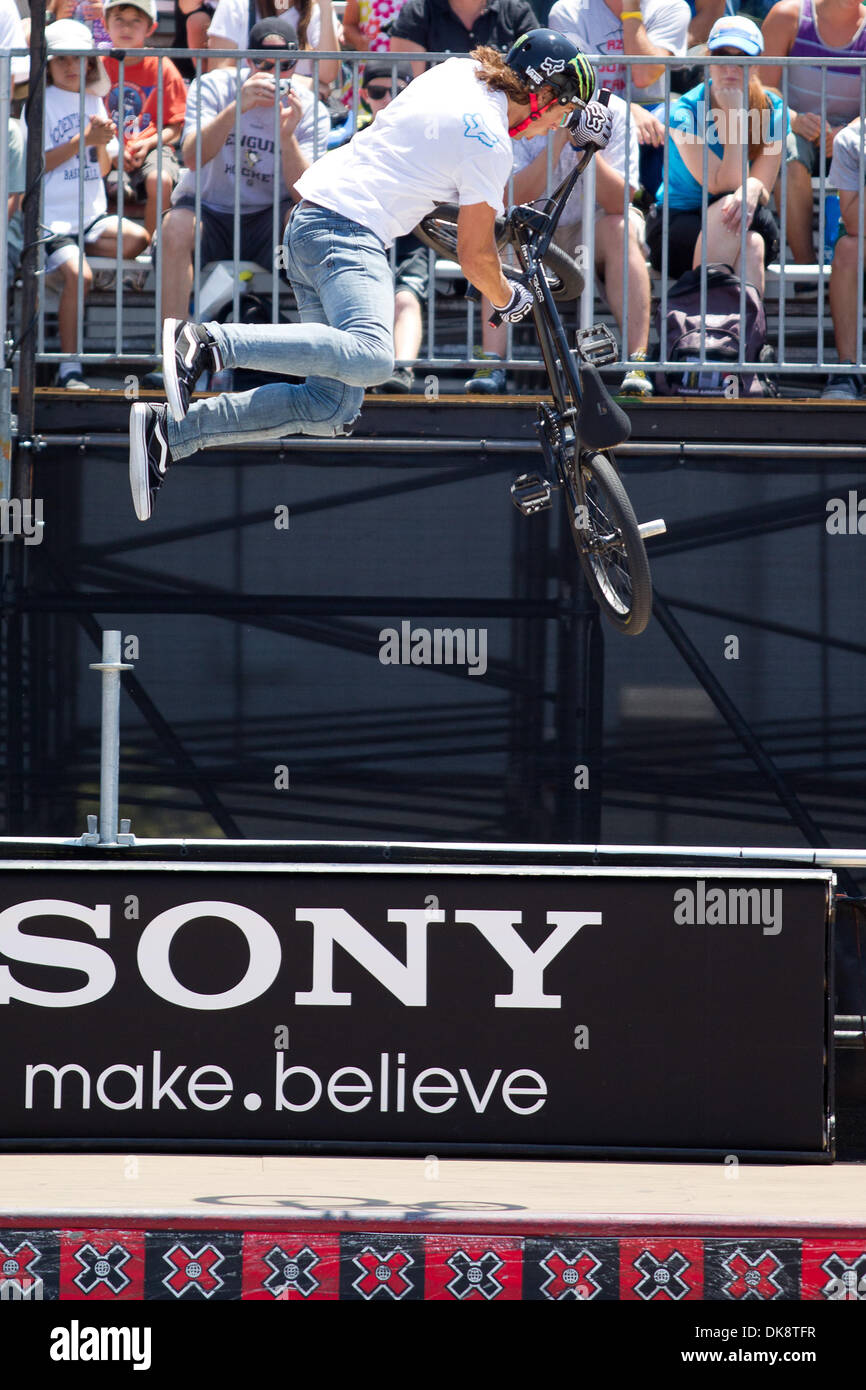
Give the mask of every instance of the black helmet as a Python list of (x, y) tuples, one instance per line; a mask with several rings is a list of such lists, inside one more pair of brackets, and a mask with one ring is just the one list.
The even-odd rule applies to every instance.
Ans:
[(538, 28), (529, 31), (517, 40), (505, 58), (505, 64), (517, 74), (535, 97), (544, 85), (552, 86), (561, 105), (584, 105), (592, 99), (596, 88), (596, 77), (590, 62), (569, 39), (556, 31), (546, 28)]

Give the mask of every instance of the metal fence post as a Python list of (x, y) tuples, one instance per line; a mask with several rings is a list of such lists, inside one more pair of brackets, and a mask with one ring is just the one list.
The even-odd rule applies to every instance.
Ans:
[(88, 816), (88, 830), (78, 843), (108, 847), (134, 844), (134, 838), (130, 833), (130, 820), (122, 821), (118, 832), (119, 740), (120, 671), (133, 669), (132, 665), (121, 661), (121, 631), (108, 629), (103, 633), (102, 662), (90, 663), (90, 669), (102, 672), (101, 751), (99, 828), (96, 834), (96, 816)]

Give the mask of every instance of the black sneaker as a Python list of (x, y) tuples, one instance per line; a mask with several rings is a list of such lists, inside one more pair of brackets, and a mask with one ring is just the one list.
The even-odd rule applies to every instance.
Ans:
[(411, 392), (414, 382), (414, 370), (407, 367), (397, 367), (390, 378), (380, 385), (373, 388), (376, 393), (406, 394)]
[(171, 461), (167, 436), (167, 407), (138, 402), (132, 405), (129, 424), (130, 438), (129, 474), (134, 508), (139, 520), (145, 521), (151, 518), (155, 496), (161, 485)]
[(196, 323), (185, 323), (175, 318), (167, 318), (164, 323), (162, 344), (164, 385), (168, 402), (173, 418), (180, 423), (189, 409), (190, 397), (197, 381), (204, 371), (218, 371), (225, 367), (215, 341), (206, 328)]

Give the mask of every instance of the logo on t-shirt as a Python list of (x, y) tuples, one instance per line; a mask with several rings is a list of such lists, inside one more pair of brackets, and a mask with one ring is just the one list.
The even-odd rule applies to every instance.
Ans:
[[(135, 137), (154, 125), (152, 117), (144, 108), (155, 88), (144, 88), (127, 82), (124, 87), (124, 104), (123, 133), (126, 138)], [(108, 100), (109, 115), (117, 122), (119, 98), (119, 89), (116, 87), (111, 90)]]
[(464, 117), (465, 128), (464, 133), (465, 138), (477, 139), (487, 147), (494, 147), (498, 142), (497, 137), (487, 128), (483, 116), (476, 113), (470, 114), (465, 112)]

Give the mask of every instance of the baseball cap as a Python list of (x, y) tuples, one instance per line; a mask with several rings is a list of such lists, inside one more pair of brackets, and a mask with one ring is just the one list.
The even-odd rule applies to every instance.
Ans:
[(45, 33), (47, 55), (48, 59), (65, 54), (73, 54), (90, 51), (93, 55), (91, 60), (97, 64), (98, 73), (86, 82), (86, 91), (99, 96), (106, 96), (110, 90), (110, 81), (100, 58), (96, 55), (93, 37), (90, 30), (84, 23), (70, 19), (60, 19), (46, 26)]
[[(250, 50), (278, 48), (283, 47), (297, 50), (299, 47), (296, 29), (286, 17), (276, 16), (258, 21), (250, 30), (246, 46)], [(276, 38), (282, 40), (281, 44), (269, 43), (265, 40)]]
[(742, 15), (724, 15), (713, 24), (707, 40), (707, 48), (711, 53), (721, 47), (730, 47), (740, 49), (744, 55), (757, 56), (764, 52), (764, 40), (760, 29), (751, 19)]
[(364, 65), (360, 85), (367, 86), (370, 81), (378, 79), (391, 82), (393, 76), (397, 82), (410, 83), (413, 76), (411, 65), (407, 63), (395, 63), (385, 60), (372, 60)]
[(155, 0), (104, 0), (103, 7), (103, 12), (106, 13), (113, 8), (118, 8), (124, 5), (128, 5), (138, 9), (144, 13), (149, 19), (151, 23), (157, 23), (157, 18), (156, 5)]

